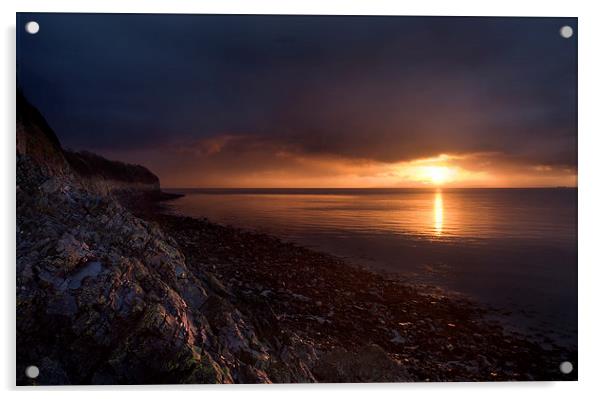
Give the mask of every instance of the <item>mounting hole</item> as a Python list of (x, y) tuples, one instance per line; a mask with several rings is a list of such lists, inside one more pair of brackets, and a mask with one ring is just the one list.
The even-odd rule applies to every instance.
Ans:
[(37, 34), (39, 31), (40, 27), (38, 23), (34, 21), (29, 21), (31, 22), (27, 22), (25, 26), (25, 30), (30, 34)]
[(566, 25), (560, 28), (560, 34), (563, 38), (567, 39), (573, 36), (573, 30), (571, 26)]
[(38, 377), (40, 372), (38, 367), (34, 365), (30, 365), (25, 369), (25, 373), (28, 378), (34, 379)]
[(559, 367), (561, 372), (564, 374), (569, 374), (573, 371), (573, 367), (572, 363), (568, 361), (565, 361), (561, 363)]

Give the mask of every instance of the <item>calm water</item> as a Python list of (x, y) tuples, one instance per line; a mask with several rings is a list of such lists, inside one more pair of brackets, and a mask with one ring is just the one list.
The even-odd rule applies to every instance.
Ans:
[(471, 296), (481, 302), (512, 312), (503, 317), (515, 328), (525, 332), (551, 338), (565, 345), (576, 346), (577, 284), (577, 189), (563, 189), (365, 190), (283, 190), (238, 190), (173, 190), (187, 195), (167, 204), (172, 212), (197, 217), (205, 217), (216, 222), (267, 232), (300, 244), (347, 258), (352, 262), (388, 271), (400, 273), (415, 282), (433, 284)]

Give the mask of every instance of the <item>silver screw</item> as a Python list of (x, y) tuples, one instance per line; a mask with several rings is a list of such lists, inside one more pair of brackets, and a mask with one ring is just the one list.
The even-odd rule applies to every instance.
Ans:
[(568, 361), (565, 361), (560, 364), (560, 371), (564, 374), (569, 374), (573, 371), (573, 367), (572, 363)]
[(28, 378), (34, 379), (38, 377), (40, 373), (39, 369), (38, 367), (34, 365), (30, 365), (25, 369), (25, 373)]
[(25, 26), (25, 30), (30, 34), (37, 34), (39, 31), (40, 27), (38, 23), (34, 21), (29, 21), (31, 22), (27, 22)]
[(567, 39), (573, 36), (573, 30), (571, 26), (566, 25), (566, 26), (561, 27), (560, 32), (560, 34), (563, 38)]

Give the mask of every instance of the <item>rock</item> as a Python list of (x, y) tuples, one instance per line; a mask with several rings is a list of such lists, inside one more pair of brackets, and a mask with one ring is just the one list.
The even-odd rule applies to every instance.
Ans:
[(221, 295), (229, 295), (230, 293), (225, 287), (212, 273), (207, 272), (204, 274), (204, 278), (207, 283), (212, 290)]
[[(212, 346), (222, 341), (233, 352), (261, 353), (261, 345), (240, 313), (234, 310), (222, 338), (212, 336), (219, 326), (211, 326), (200, 310), (207, 301), (207, 289), (218, 295), (228, 294), (222, 283), (212, 275), (199, 274), (196, 278), (184, 262), (184, 257), (158, 229), (135, 217), (109, 197), (100, 196), (82, 187), (72, 176), (56, 175), (38, 190), (36, 179), (43, 179), (44, 171), (22, 159), (17, 172), (21, 181), (17, 220), (18, 232), (17, 268), (19, 285), (17, 304), (17, 363), (21, 368), (31, 364), (45, 364), (48, 371), (36, 382), (46, 384), (198, 382), (233, 382), (229, 364), (215, 362), (209, 352), (219, 353), (220, 348)], [(29, 383), (22, 375), (18, 375), (18, 384)], [(37, 357), (40, 352), (48, 355), (43, 361)], [(265, 372), (260, 370), (257, 375), (265, 380)]]
[(412, 381), (404, 366), (392, 360), (383, 349), (376, 345), (367, 345), (354, 352), (341, 349), (337, 349), (321, 356), (312, 371), (321, 382), (392, 382)]
[(390, 339), (390, 342), (398, 344), (402, 344), (406, 343), (406, 339), (401, 336), (397, 330), (392, 330), (393, 338)]
[(308, 297), (300, 294), (294, 293), (291, 296), (296, 299), (303, 302), (311, 302), (311, 298)]
[(86, 261), (91, 255), (91, 253), (87, 244), (76, 239), (70, 233), (65, 233), (58, 241), (56, 247), (57, 254), (66, 271), (70, 270), (79, 264)]

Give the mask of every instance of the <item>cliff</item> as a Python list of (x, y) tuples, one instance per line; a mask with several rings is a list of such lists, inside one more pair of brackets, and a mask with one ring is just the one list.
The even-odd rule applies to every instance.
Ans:
[(17, 157), (33, 161), (50, 175), (69, 175), (90, 190), (99, 192), (103, 194), (116, 193), (156, 192), (160, 190), (160, 183), (159, 178), (145, 167), (111, 160), (87, 151), (76, 152), (63, 149), (55, 133), (37, 109), (30, 104), (19, 90), (17, 96)]
[(159, 178), (143, 166), (108, 160), (96, 154), (85, 151), (76, 152), (65, 150), (63, 153), (69, 165), (73, 171), (79, 175), (81, 181), (85, 183), (90, 187), (105, 193), (112, 192), (151, 192), (160, 190), (160, 185)]
[(56, 135), (39, 111), (28, 102), (21, 92), (18, 89), (16, 100), (16, 146), (17, 156), (27, 158), (38, 165), (49, 174), (61, 174), (66, 172), (68, 168), (68, 164), (63, 154), (62, 148)]
[[(242, 314), (223, 290), (219, 281), (189, 263), (174, 240), (163, 232), (157, 224), (140, 219), (121, 205), (114, 194), (116, 189), (131, 188), (159, 189), (158, 178), (144, 168), (106, 160), (93, 154), (65, 152), (42, 115), (19, 94), (17, 121), (17, 354), (17, 384), (125, 384), (314, 381), (314, 377), (297, 353), (310, 351), (301, 344), (293, 346), (281, 345), (277, 351), (269, 344), (259, 340), (253, 326), (254, 322)], [(37, 365), (41, 371), (39, 379), (29, 381), (22, 371), (29, 365)], [(286, 354), (286, 362), (279, 355), (283, 349)]]

